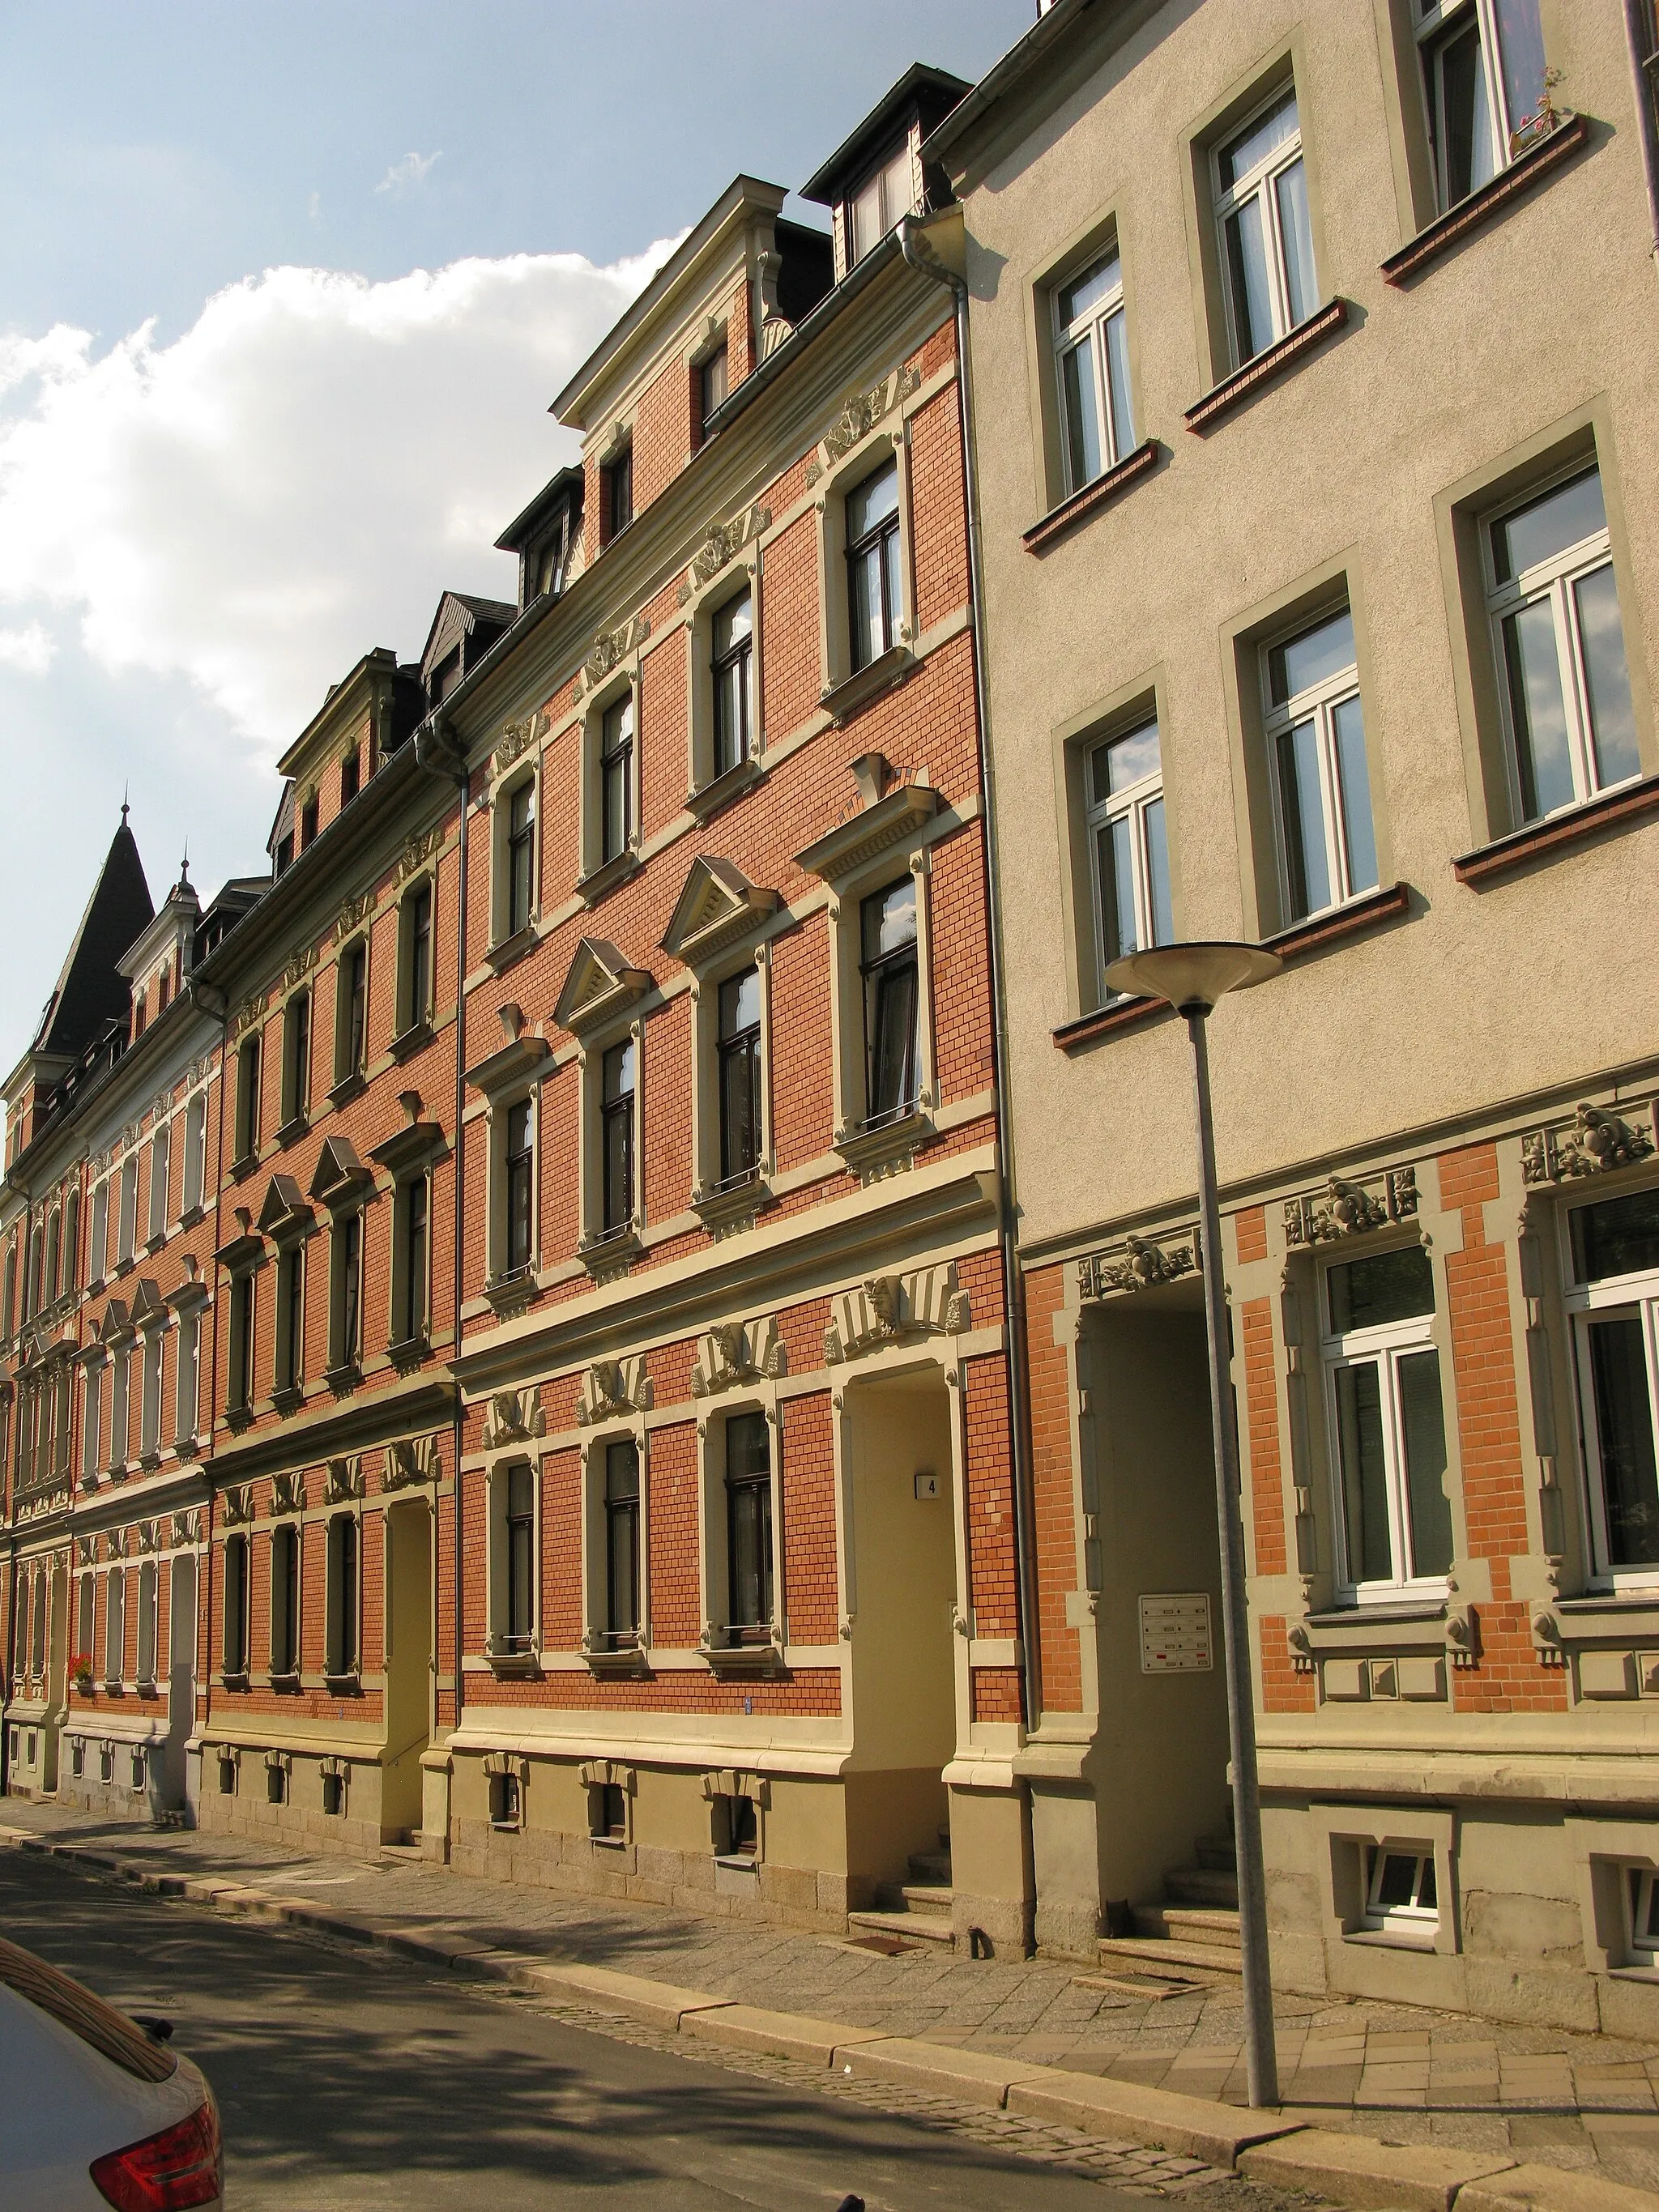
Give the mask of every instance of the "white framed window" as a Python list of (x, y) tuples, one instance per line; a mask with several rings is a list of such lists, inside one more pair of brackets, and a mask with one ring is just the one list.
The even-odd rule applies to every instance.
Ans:
[(362, 1077), (366, 1065), (368, 1006), (368, 940), (361, 936), (341, 951), (336, 969), (335, 1089)]
[(1384, 1841), (1367, 1849), (1365, 1904), (1363, 1922), (1365, 1927), (1421, 1948), (1432, 1948), (1439, 1923), (1435, 1853), (1431, 1844)]
[(539, 1578), (538, 1570), (538, 1479), (536, 1468), (529, 1460), (517, 1459), (495, 1464), (489, 1472), (489, 1619), (487, 1649), (494, 1657), (527, 1658), (537, 1647)]
[(129, 1448), (129, 1389), (131, 1359), (131, 1351), (123, 1347), (115, 1352), (112, 1362), (110, 1463), (112, 1468), (120, 1468), (125, 1464)]
[(846, 214), (849, 267), (866, 256), (915, 206), (915, 171), (908, 137), (884, 156), (848, 198)]
[(409, 1035), (430, 1020), (433, 1008), (434, 890), (433, 878), (428, 874), (406, 890), (398, 907), (398, 1027), (400, 1035)]
[(87, 1571), (78, 1577), (76, 1593), (76, 1636), (74, 1659), (84, 1658), (89, 1671), (94, 1639), (96, 1593), (94, 1575)]
[(150, 1179), (148, 1218), (148, 1237), (151, 1243), (165, 1236), (168, 1217), (169, 1187), (171, 1160), (171, 1123), (162, 1122), (155, 1133), (150, 1147)]
[(192, 1309), (179, 1315), (175, 1385), (175, 1437), (180, 1443), (195, 1437), (198, 1415), (200, 1329), (200, 1309)]
[[(187, 1213), (199, 1207), (204, 1200), (206, 1149), (205, 1142), (207, 1102), (205, 1091), (198, 1091), (190, 1101), (186, 1109), (185, 1122), (183, 1207)], [(97, 1250), (101, 1269), (102, 1247), (100, 1242)]]
[(310, 1101), (312, 993), (307, 987), (293, 993), (283, 1007), (281, 1116), (284, 1129), (305, 1118)]
[(900, 516), (900, 479), (897, 461), (890, 458), (847, 492), (844, 503), (851, 671), (855, 672), (881, 657), (900, 641), (903, 604)]
[(137, 1158), (136, 1152), (129, 1152), (120, 1170), (118, 1265), (131, 1261), (136, 1249), (137, 1206)]
[(1516, 822), (1534, 822), (1582, 804), (1641, 775), (1641, 763), (1600, 471), (1592, 465), (1491, 520), (1484, 534), (1488, 598)]
[(1492, 179), (1521, 151), (1543, 120), (1546, 63), (1539, 0), (1413, 0), (1414, 27), (1421, 64), (1421, 82), (1438, 207), (1447, 210)]
[(1359, 1603), (1398, 1596), (1402, 1591), (1443, 1592), (1455, 1550), (1438, 1351), (1433, 1338), (1435, 1297), (1431, 1258), (1421, 1245), (1407, 1245), (1327, 1265), (1321, 1286), (1326, 1413), (1335, 1485), (1339, 1583), (1346, 1601)]
[(635, 699), (631, 688), (605, 708), (600, 720), (599, 763), (599, 862), (602, 866), (620, 858), (635, 842)]
[(260, 1086), (263, 1035), (257, 1028), (243, 1039), (238, 1049), (235, 1119), (235, 1158), (238, 1164), (256, 1156), (260, 1140)]
[(325, 1561), (325, 1674), (337, 1680), (355, 1676), (359, 1666), (360, 1577), (360, 1528), (356, 1513), (347, 1512), (334, 1516), (327, 1522)]
[(1069, 282), (1056, 287), (1053, 295), (1054, 338), (1064, 442), (1066, 492), (1073, 494), (1121, 462), (1135, 447), (1121, 257), (1115, 246)]
[(1240, 367), (1310, 318), (1319, 303), (1297, 98), (1294, 87), (1282, 87), (1237, 131), (1217, 145), (1212, 155), (1214, 203), (1232, 365)]
[(753, 598), (747, 587), (715, 611), (710, 630), (713, 722), (713, 771), (716, 778), (739, 767), (750, 758), (753, 679)]
[(604, 1533), (604, 1595), (602, 1636), (605, 1648), (618, 1651), (636, 1647), (640, 1641), (641, 1620), (642, 1496), (641, 1454), (638, 1439), (630, 1435), (609, 1439), (603, 1444), (601, 1510)]
[(535, 915), (537, 870), (536, 780), (533, 769), (498, 796), (494, 805), (498, 839), (497, 942), (509, 942), (529, 927)]
[(1573, 1208), (1569, 1216), (1570, 1282), (1568, 1294), (1595, 1575), (1606, 1586), (1651, 1583), (1659, 1578), (1659, 1187), (1650, 1187)]
[(538, 1213), (537, 1201), (535, 1097), (533, 1094), (508, 1103), (495, 1117), (501, 1131), (501, 1178), (496, 1224), (499, 1275), (507, 1279), (527, 1273), (535, 1261)]
[(122, 1569), (111, 1569), (106, 1579), (105, 1606), (105, 1680), (107, 1686), (117, 1686), (125, 1680), (125, 1574)]
[(83, 1381), (82, 1474), (83, 1481), (90, 1481), (95, 1478), (100, 1463), (100, 1452), (101, 1439), (101, 1364), (92, 1364), (86, 1368)]
[(863, 985), (866, 1128), (902, 1120), (916, 1110), (921, 1086), (918, 893), (917, 878), (908, 872), (895, 884), (864, 896), (860, 904), (860, 973)]
[(301, 1670), (301, 1528), (297, 1522), (283, 1522), (272, 1529), (270, 1547), (270, 1671), (273, 1677), (293, 1677)]
[(1378, 866), (1352, 611), (1346, 609), (1263, 650), (1264, 733), (1269, 757), (1281, 915), (1286, 927), (1377, 888)]
[(157, 1569), (154, 1560), (146, 1560), (139, 1566), (137, 1582), (136, 1679), (141, 1685), (155, 1685), (158, 1634), (159, 1593)]
[(141, 1454), (146, 1457), (158, 1452), (160, 1443), (162, 1387), (163, 1331), (158, 1327), (149, 1330), (143, 1340), (141, 1363)]
[(1653, 1869), (1632, 1866), (1626, 1869), (1631, 1921), (1631, 1943), (1632, 1962), (1652, 1969), (1659, 1966), (1659, 1881)]
[(1087, 767), (1087, 812), (1097, 960), (1101, 974), (1111, 962), (1133, 951), (1172, 942), (1174, 935), (1158, 722), (1154, 717), (1091, 747)]
[(248, 1535), (240, 1532), (227, 1538), (224, 1556), (222, 1658), (223, 1673), (228, 1676), (242, 1676), (248, 1671), (251, 1582), (251, 1543)]

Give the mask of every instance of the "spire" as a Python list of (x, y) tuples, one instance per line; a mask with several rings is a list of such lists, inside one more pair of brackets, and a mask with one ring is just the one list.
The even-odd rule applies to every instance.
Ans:
[(33, 1041), (33, 1051), (76, 1056), (107, 1020), (125, 1018), (131, 1002), (130, 987), (116, 963), (154, 917), (155, 911), (137, 844), (128, 823), (129, 806), (124, 798), (121, 823), (116, 831)]

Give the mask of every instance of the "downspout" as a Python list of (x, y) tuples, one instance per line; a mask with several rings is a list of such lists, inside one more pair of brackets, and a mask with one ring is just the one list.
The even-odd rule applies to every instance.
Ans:
[[(438, 709), (419, 726), (415, 737), (416, 758), (422, 767), (457, 784), (460, 796), (458, 902), (454, 1117), (454, 1200), (453, 1209), (452, 1361), (460, 1352), (464, 1278), (463, 1234), (465, 989), (469, 885), (469, 828), (471, 781), (464, 748), (458, 744), (447, 718)], [(464, 1442), (464, 1412), (458, 1387), (453, 1421), (453, 1642), (452, 1668), (454, 1729), (460, 1726), (464, 1691), (463, 1650), (464, 1593), (461, 1463)], [(433, 1532), (434, 1591), (438, 1571), (439, 1529), (435, 1511)], [(436, 1687), (434, 1684), (433, 1737), (437, 1734)]]
[[(204, 1464), (206, 1487), (204, 1540), (202, 1553), (204, 1571), (199, 1574), (198, 1593), (198, 1635), (201, 1715), (191, 1712), (191, 1736), (200, 1739), (201, 1764), (198, 1767), (198, 1791), (207, 1754), (206, 1732), (212, 1727), (213, 1687), (211, 1655), (216, 1604), (219, 1601), (216, 1571), (218, 1493), (212, 1465), (217, 1427), (219, 1308), (218, 1263), (216, 1259), (210, 1309), (211, 1321)], [(222, 988), (191, 976), (189, 988), (192, 1000), (201, 1012), (221, 1024), (218, 1111), (216, 1121), (216, 1154), (214, 1168), (214, 1249), (216, 1253), (223, 1244), (224, 1144), (228, 1079), (225, 1051), (229, 1007), (228, 995)], [(198, 1413), (201, 1396), (201, 1349), (198, 1339)], [(186, 1751), (186, 1802), (188, 1806), (188, 1747)]]
[(1650, 251), (1659, 271), (1659, 121), (1656, 118), (1655, 101), (1656, 82), (1659, 78), (1659, 52), (1656, 52), (1651, 0), (1623, 0), (1626, 34), (1633, 79), (1650, 231)]
[(1024, 1307), (1017, 1246), (1012, 1127), (1003, 1045), (1006, 1030), (1006, 988), (996, 851), (998, 816), (988, 728), (983, 580), (976, 491), (967, 283), (939, 254), (923, 220), (907, 215), (898, 228), (904, 260), (923, 277), (948, 285), (954, 297), (960, 428), (969, 576), (972, 659), (984, 828), (983, 854), (994, 1020), (992, 1039), (993, 1080), (998, 1123), (998, 1215), (1009, 1359), (1014, 1525), (1022, 1631), (1018, 1645), (1026, 1729), (1036, 1729), (1042, 1713), (1042, 1694), (1026, 1358)]

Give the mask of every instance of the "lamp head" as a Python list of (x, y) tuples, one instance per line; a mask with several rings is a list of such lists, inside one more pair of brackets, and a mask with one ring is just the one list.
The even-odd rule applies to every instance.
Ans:
[(1162, 999), (1182, 1012), (1200, 1012), (1207, 1015), (1219, 998), (1232, 989), (1249, 987), (1279, 973), (1284, 964), (1279, 956), (1255, 945), (1231, 941), (1198, 940), (1150, 948), (1125, 955), (1107, 967), (1103, 980), (1112, 990)]

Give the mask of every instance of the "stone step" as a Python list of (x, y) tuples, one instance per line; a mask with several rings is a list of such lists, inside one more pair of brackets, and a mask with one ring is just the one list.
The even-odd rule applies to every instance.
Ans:
[(885, 1936), (903, 1942), (921, 1942), (953, 1948), (954, 1936), (949, 1917), (908, 1911), (869, 1911), (848, 1913), (848, 1927), (853, 1933)]
[(926, 1882), (903, 1885), (899, 1893), (904, 1907), (913, 1912), (936, 1917), (951, 1917), (954, 1892), (948, 1884)]
[(1165, 1875), (1163, 1885), (1165, 1902), (1174, 1905), (1237, 1910), (1238, 1903), (1236, 1875), (1233, 1871), (1197, 1867), (1174, 1869)]
[(1156, 1938), (1237, 1949), (1240, 1943), (1238, 1911), (1218, 1908), (1191, 1908), (1170, 1905), (1133, 1908), (1136, 1935), (1146, 1939)]
[(937, 1852), (912, 1854), (908, 1860), (908, 1869), (911, 1880), (918, 1883), (939, 1883), (949, 1886), (952, 1877), (951, 1861), (948, 1850)]
[(1238, 1949), (1226, 1946), (1144, 1937), (1103, 1937), (1097, 1943), (1102, 1966), (1128, 1966), (1153, 1974), (1169, 1973), (1179, 1976), (1210, 1973), (1237, 1978), (1242, 1973), (1242, 1958)]
[(1231, 1871), (1236, 1869), (1236, 1844), (1232, 1832), (1224, 1831), (1210, 1836), (1199, 1838), (1194, 1850), (1197, 1864), (1201, 1868)]

